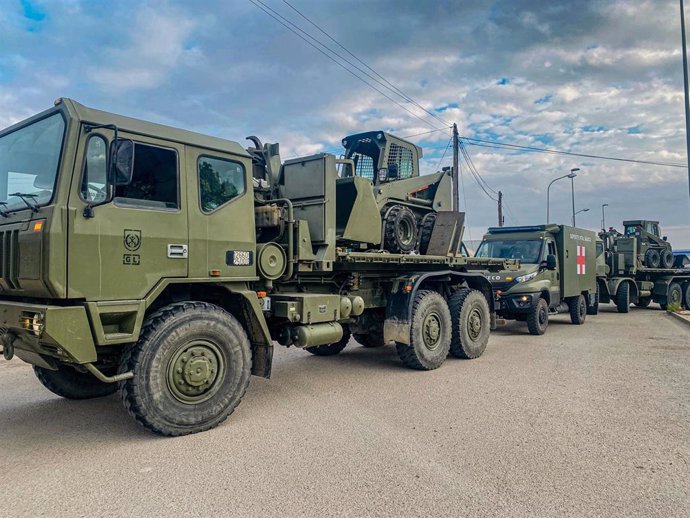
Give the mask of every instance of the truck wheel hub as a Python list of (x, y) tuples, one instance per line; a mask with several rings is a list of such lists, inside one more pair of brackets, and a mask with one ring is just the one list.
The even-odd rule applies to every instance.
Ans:
[(441, 333), (441, 325), (439, 316), (434, 313), (431, 313), (425, 319), (423, 325), (424, 344), (430, 350), (434, 350), (438, 346)]
[(204, 341), (195, 341), (184, 345), (173, 354), (168, 369), (168, 385), (173, 395), (179, 400), (186, 403), (198, 403), (211, 397), (216, 391), (219, 385), (217, 381), (221, 378), (224, 371), (224, 366), (219, 349), (214, 344)]
[(476, 308), (472, 310), (469, 316), (468, 323), (468, 331), (469, 335), (472, 340), (476, 340), (480, 336), (482, 328), (482, 318), (481, 311)]

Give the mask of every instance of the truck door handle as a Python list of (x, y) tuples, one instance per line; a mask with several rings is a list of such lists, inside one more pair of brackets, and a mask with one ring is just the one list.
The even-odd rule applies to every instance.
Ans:
[(188, 245), (184, 244), (167, 244), (167, 258), (187, 258), (188, 254)]

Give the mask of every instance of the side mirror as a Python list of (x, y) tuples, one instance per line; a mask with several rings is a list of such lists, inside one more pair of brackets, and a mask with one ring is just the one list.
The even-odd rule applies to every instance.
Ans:
[(667, 236), (663, 236), (663, 241), (667, 241), (668, 240)]
[(556, 255), (552, 254), (548, 254), (546, 260), (546, 268), (549, 270), (556, 270), (557, 266), (557, 260)]
[(113, 179), (114, 185), (127, 185), (131, 182), (133, 173), (134, 151), (134, 144), (132, 140), (119, 139), (115, 142), (113, 154), (113, 161), (112, 165), (114, 178)]

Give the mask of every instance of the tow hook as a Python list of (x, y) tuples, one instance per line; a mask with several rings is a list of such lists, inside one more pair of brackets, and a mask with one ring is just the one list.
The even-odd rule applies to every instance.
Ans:
[(1, 339), (3, 346), (3, 356), (7, 361), (11, 360), (14, 356), (14, 346), (13, 344), (17, 337), (13, 332), (7, 332), (2, 335)]

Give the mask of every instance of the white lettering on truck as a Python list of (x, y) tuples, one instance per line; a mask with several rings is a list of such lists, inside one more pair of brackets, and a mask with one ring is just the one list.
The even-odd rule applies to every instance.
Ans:
[(571, 233), (569, 236), (571, 240), (581, 241), (590, 242), (592, 241), (592, 238), (588, 236), (583, 236)]

